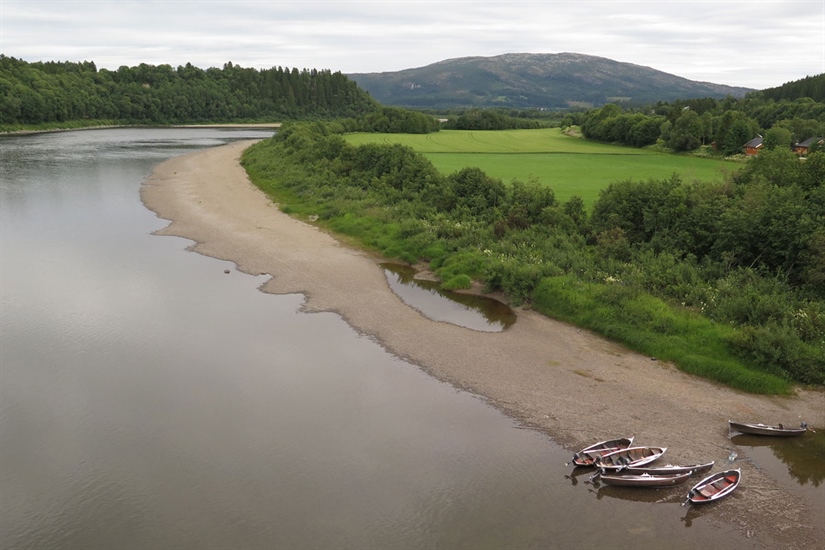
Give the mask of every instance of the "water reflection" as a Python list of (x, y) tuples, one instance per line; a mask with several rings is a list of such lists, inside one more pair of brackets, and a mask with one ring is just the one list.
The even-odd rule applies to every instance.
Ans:
[(584, 468), (575, 468), (568, 474), (563, 475), (569, 482), (570, 480), (572, 486), (577, 486), (580, 480), (586, 483), (589, 483), (589, 479), (593, 474), (595, 470)]
[(660, 488), (640, 488), (622, 487), (602, 485), (597, 481), (589, 483), (594, 487), (588, 490), (595, 495), (598, 501), (606, 497), (613, 499), (642, 503), (654, 504), (673, 503), (681, 503), (685, 498), (688, 489), (682, 487)]
[(686, 507), (686, 511), (684, 516), (680, 520), (686, 528), (690, 528), (692, 525), (694, 520), (701, 518), (707, 511), (713, 508), (712, 503), (707, 505), (697, 506), (690, 506)]
[(743, 434), (732, 436), (731, 441), (738, 446), (749, 448), (752, 455), (755, 448), (765, 448), (770, 450), (773, 456), (786, 466), (788, 474), (800, 485), (811, 485), (818, 488), (825, 480), (825, 432), (816, 432), (810, 431), (802, 436), (789, 438), (776, 438)]
[(516, 316), (511, 308), (499, 301), (486, 297), (447, 291), (441, 288), (438, 282), (416, 279), (416, 272), (413, 268), (396, 264), (387, 263), (381, 264), (391, 288), (405, 303), (417, 310), (430, 319), (447, 322), (476, 330), (490, 332), (498, 332), (507, 328), (515, 322)]

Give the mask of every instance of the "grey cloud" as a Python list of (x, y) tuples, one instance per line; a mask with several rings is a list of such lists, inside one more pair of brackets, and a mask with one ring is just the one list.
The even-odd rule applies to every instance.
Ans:
[[(767, 87), (825, 71), (825, 2), (805, 0), (780, 2), (700, 1), (649, 2), (595, 1), (566, 2), (554, 1), (428, 2), (270, 1), (148, 1), (88, 0), (63, 1), (3, 0), (3, 15), (0, 19), (0, 49), (4, 54), (30, 60), (91, 60), (106, 68), (142, 63), (179, 65), (189, 62), (201, 67), (222, 66), (226, 61), (259, 68), (278, 66), (340, 70), (345, 73), (390, 71), (416, 67), (454, 57), (495, 55), (512, 52), (553, 53), (566, 51), (600, 56), (647, 66), (688, 78), (749, 87)], [(805, 55), (787, 55), (801, 50)]]

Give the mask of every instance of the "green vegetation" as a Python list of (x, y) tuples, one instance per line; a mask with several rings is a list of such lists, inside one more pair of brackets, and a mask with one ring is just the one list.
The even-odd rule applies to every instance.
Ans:
[(618, 146), (573, 138), (562, 133), (560, 129), (547, 129), (489, 132), (443, 130), (437, 134), (419, 135), (389, 134), (381, 135), (360, 133), (346, 135), (345, 140), (354, 145), (370, 143), (399, 144), (408, 146), (427, 157), (442, 174), (449, 174), (468, 167), (478, 167), (491, 176), (509, 183), (512, 179), (534, 182), (552, 188), (558, 200), (566, 201), (575, 196), (581, 197), (588, 208), (597, 200), (600, 191), (613, 181), (631, 179), (667, 178), (678, 172), (685, 180), (721, 181), (740, 165), (722, 160), (667, 154), (652, 150)]
[(763, 90), (756, 95), (767, 100), (781, 101), (784, 100), (794, 100), (798, 98), (809, 98), (817, 102), (825, 102), (825, 73), (814, 76), (809, 76), (799, 80), (786, 83), (778, 87)]
[[(653, 144), (660, 140), (670, 149), (677, 152), (695, 151), (706, 144), (712, 154), (720, 156), (736, 155), (743, 152), (743, 145), (759, 135), (770, 136), (770, 147), (782, 146), (789, 149), (793, 144), (814, 137), (825, 137), (825, 104), (821, 99), (825, 82), (825, 75), (820, 75), (761, 92), (751, 92), (741, 101), (730, 98), (719, 100), (709, 98), (680, 100), (669, 103), (663, 102), (637, 109), (624, 110), (613, 103), (584, 113), (572, 113), (565, 118), (564, 125), (580, 124), (584, 136), (593, 140), (618, 143), (639, 147)], [(797, 95), (807, 93), (812, 96)]]
[(454, 119), (449, 120), (447, 124), (447, 128), (462, 130), (497, 130), (520, 129), (532, 129), (541, 127), (540, 122), (536, 119), (509, 116), (495, 110), (484, 110), (470, 109)]
[[(375, 142), (364, 136), (341, 136), (342, 124), (287, 125), (274, 137), (247, 150), (242, 161), (253, 181), (291, 213), (300, 217), (318, 216), (318, 223), (384, 255), (410, 262), (427, 261), (443, 282), (458, 288), (479, 279), (491, 290), (505, 291), (515, 303), (528, 302), (538, 311), (585, 326), (647, 354), (674, 362), (682, 370), (752, 392), (784, 393), (792, 383), (825, 384), (825, 206), (825, 153), (815, 153), (803, 164), (790, 151), (774, 150), (720, 181), (700, 182), (674, 176), (644, 180), (618, 180), (604, 187), (589, 212), (579, 195), (560, 202), (551, 186), (508, 178), (508, 184), (476, 167), (466, 167), (444, 176), (426, 157), (387, 134)], [(449, 146), (451, 131), (423, 136), (404, 136), (436, 148)], [(515, 147), (520, 137), (508, 132), (483, 134), (482, 146), (492, 147), (498, 135), (507, 147)], [(563, 140), (559, 133), (525, 130), (534, 140)], [(604, 145), (569, 139), (572, 147), (601, 149)], [(642, 151), (627, 158), (646, 158)]]
[(382, 106), (363, 117), (355, 119), (352, 118), (336, 122), (337, 131), (380, 133), (427, 134), (440, 131), (440, 123), (436, 118), (419, 112), (398, 108)]
[(73, 127), (115, 122), (119, 124), (166, 124), (264, 121), (271, 122), (300, 118), (320, 118), (360, 116), (378, 109), (378, 105), (352, 81), (339, 72), (275, 68), (260, 71), (227, 63), (222, 69), (213, 68), (202, 70), (189, 64), (175, 68), (168, 65), (153, 66), (142, 64), (136, 67), (121, 67), (116, 71), (98, 70), (93, 62), (74, 63), (64, 62), (30, 63), (0, 54), (0, 131), (25, 129)]

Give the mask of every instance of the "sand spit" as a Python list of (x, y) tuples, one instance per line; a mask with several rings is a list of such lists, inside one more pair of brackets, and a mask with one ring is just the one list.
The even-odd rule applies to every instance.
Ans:
[[(195, 241), (193, 249), (205, 255), (234, 262), (242, 272), (272, 276), (262, 289), (275, 294), (301, 293), (306, 296), (305, 311), (335, 311), (357, 330), (372, 337), (392, 353), (411, 361), (435, 377), (487, 399), (490, 403), (529, 426), (541, 430), (572, 451), (596, 440), (634, 434), (637, 443), (668, 447), (669, 463), (723, 462), (734, 447), (728, 438), (727, 420), (796, 423), (800, 418), (816, 429), (825, 429), (825, 392), (800, 391), (793, 397), (753, 396), (685, 375), (671, 366), (634, 353), (583, 330), (544, 317), (529, 310), (518, 310), (518, 321), (507, 332), (481, 332), (427, 319), (403, 303), (390, 289), (376, 258), (345, 246), (318, 228), (285, 215), (259, 190), (251, 184), (237, 160), (254, 139), (181, 156), (159, 164), (140, 191), (145, 205), (171, 224), (156, 233), (184, 237)], [(787, 491), (747, 460), (737, 460), (746, 481), (735, 496), (715, 505), (714, 517), (769, 544), (772, 535), (784, 547), (803, 547), (825, 539), (825, 528), (805, 501)]]

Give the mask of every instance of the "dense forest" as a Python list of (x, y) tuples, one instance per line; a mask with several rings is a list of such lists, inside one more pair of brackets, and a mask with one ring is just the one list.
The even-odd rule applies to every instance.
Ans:
[(448, 288), (467, 288), (472, 280), (482, 281), (489, 290), (505, 291), (513, 301), (594, 330), (650, 355), (674, 361), (681, 369), (752, 391), (783, 392), (789, 381), (818, 384), (825, 382), (825, 153), (813, 153), (803, 162), (790, 150), (767, 151), (719, 184), (685, 180), (677, 176), (664, 180), (615, 182), (607, 188), (589, 213), (578, 196), (559, 204), (550, 188), (515, 180), (506, 184), (473, 167), (442, 176), (426, 158), (401, 145), (349, 145), (339, 134), (347, 130), (338, 123), (287, 124), (276, 136), (249, 149), (243, 162), (254, 182), (294, 215), (317, 216), (317, 223), (351, 237), (389, 257), (412, 263), (427, 261)]
[(30, 63), (0, 54), (0, 126), (45, 124), (71, 121), (96, 120), (132, 124), (159, 124), (258, 121), (278, 122), (290, 119), (312, 117), (354, 117), (376, 110), (379, 105), (341, 72), (290, 69), (280, 67), (264, 70), (240, 67), (229, 62), (221, 68), (200, 69), (189, 64), (175, 68), (168, 65), (153, 66), (144, 64), (134, 67), (123, 66), (115, 71), (99, 69), (91, 62), (44, 62)]
[(780, 86), (763, 90), (759, 92), (752, 93), (751, 96), (759, 96), (765, 99), (779, 101), (787, 99), (795, 99), (805, 97), (810, 98), (817, 102), (825, 102), (825, 73), (817, 76), (809, 76), (799, 80), (786, 83)]
[(567, 115), (564, 125), (580, 125), (583, 135), (589, 139), (641, 147), (656, 144), (660, 139), (666, 147), (678, 152), (694, 151), (705, 145), (709, 153), (727, 156), (741, 153), (743, 144), (759, 136), (764, 137), (765, 148), (791, 148), (793, 144), (815, 137), (825, 137), (825, 74), (788, 83), (781, 87), (748, 94), (742, 99), (727, 98), (720, 100), (708, 98), (663, 102), (642, 108), (623, 110), (619, 105), (609, 104), (598, 109)]

